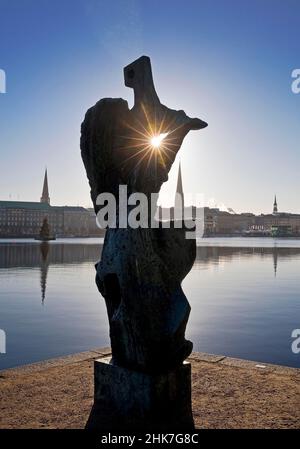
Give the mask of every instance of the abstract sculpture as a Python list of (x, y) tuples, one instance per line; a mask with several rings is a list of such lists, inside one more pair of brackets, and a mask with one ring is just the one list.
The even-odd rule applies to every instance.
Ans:
[[(191, 308), (181, 288), (181, 282), (190, 270), (194, 262), (196, 250), (195, 240), (185, 239), (185, 227), (153, 228), (153, 213), (149, 210), (148, 227), (134, 229), (121, 226), (119, 209), (117, 209), (115, 228), (107, 228), (101, 259), (97, 266), (96, 282), (99, 290), (105, 299), (109, 322), (113, 365), (147, 375), (155, 375), (176, 370), (192, 351), (192, 343), (185, 339), (185, 330)], [(151, 193), (158, 193), (163, 182), (168, 179), (168, 173), (184, 139), (189, 131), (203, 128), (208, 125), (199, 119), (191, 119), (184, 112), (170, 109), (160, 103), (153, 84), (150, 59), (144, 56), (124, 68), (125, 85), (134, 89), (134, 107), (129, 110), (127, 102), (122, 99), (102, 99), (87, 111), (81, 130), (81, 151), (89, 182), (95, 211), (99, 211), (97, 200), (99, 193), (108, 192), (114, 195), (118, 204), (128, 198), (119, 198), (119, 185), (127, 185), (127, 196), (135, 192), (143, 192), (150, 199)], [(126, 212), (130, 214), (132, 206)]]

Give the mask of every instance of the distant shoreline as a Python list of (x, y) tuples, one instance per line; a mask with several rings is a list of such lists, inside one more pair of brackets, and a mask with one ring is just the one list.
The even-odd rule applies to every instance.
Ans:
[[(286, 236), (254, 235), (232, 234), (220, 234), (216, 235), (206, 235), (202, 237), (197, 237), (196, 240), (198, 241), (210, 239), (212, 240), (223, 239), (229, 239), (227, 240), (236, 239), (243, 239), (241, 240), (253, 239), (275, 241), (281, 240), (288, 241), (295, 240), (300, 241), (300, 236)], [(103, 241), (105, 236), (103, 236), (79, 236), (57, 237), (53, 242), (61, 243), (63, 241), (69, 241), (73, 240), (75, 241), (86, 240), (84, 241), (93, 240)], [(0, 241), (20, 241), (33, 242), (39, 243), (42, 242), (33, 237), (11, 236), (0, 237)]]

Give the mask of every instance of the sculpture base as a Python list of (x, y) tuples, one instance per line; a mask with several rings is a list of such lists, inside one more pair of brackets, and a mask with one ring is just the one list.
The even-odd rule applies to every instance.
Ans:
[(95, 385), (94, 404), (85, 428), (99, 430), (173, 430), (179, 431), (184, 430), (188, 431), (194, 429), (194, 425), (191, 404), (191, 364), (185, 362), (177, 368), (168, 372), (157, 374), (149, 374), (130, 370), (110, 363), (110, 358), (95, 359), (94, 366), (94, 379)]

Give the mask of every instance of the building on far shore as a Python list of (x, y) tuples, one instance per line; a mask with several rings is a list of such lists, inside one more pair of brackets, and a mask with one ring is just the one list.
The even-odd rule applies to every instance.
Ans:
[(48, 175), (46, 169), (44, 178), (42, 194), (40, 202), (6, 201), (0, 201), (0, 237), (36, 237), (39, 233), (44, 218), (47, 218), (52, 233), (59, 237), (76, 237), (103, 236), (105, 232), (96, 226), (96, 217), (93, 209), (88, 209), (77, 206), (51, 206), (48, 185)]
[[(43, 184), (42, 195), (39, 202), (5, 201), (0, 201), (0, 238), (17, 237), (35, 237), (39, 234), (44, 218), (47, 218), (52, 233), (59, 237), (79, 237), (104, 236), (105, 231), (98, 228), (96, 224), (96, 217), (93, 209), (76, 206), (51, 206), (48, 185), (48, 175), (46, 169)], [(279, 236), (286, 237), (293, 236), (300, 237), (300, 214), (279, 212), (276, 195), (272, 213), (268, 214), (255, 215), (251, 213), (244, 213), (238, 214), (229, 209), (225, 211), (217, 208), (204, 207), (199, 215), (204, 218), (204, 236), (211, 236)], [(175, 200), (175, 208), (185, 204), (181, 169), (179, 165), (177, 186)], [(159, 218), (164, 219), (174, 219), (174, 208), (159, 208)], [(185, 218), (194, 219), (198, 216), (196, 206), (191, 208), (185, 207)]]
[[(194, 221), (197, 216), (203, 217), (204, 221), (204, 236), (258, 236), (289, 237), (291, 236), (300, 237), (300, 214), (279, 212), (278, 208), (277, 197), (275, 196), (273, 207), (273, 212), (269, 214), (256, 215), (250, 212), (237, 214), (230, 209), (225, 211), (218, 208), (214, 208), (204, 207), (201, 211), (202, 213), (197, 214), (196, 206), (191, 208), (184, 207), (185, 214), (184, 215), (188, 221), (191, 217)], [(184, 193), (182, 185), (182, 177), (181, 168), (179, 165), (177, 187), (175, 199), (175, 209), (179, 195), (181, 198), (181, 202), (184, 206)], [(174, 219), (174, 207), (168, 208), (159, 207), (159, 215), (160, 219)]]

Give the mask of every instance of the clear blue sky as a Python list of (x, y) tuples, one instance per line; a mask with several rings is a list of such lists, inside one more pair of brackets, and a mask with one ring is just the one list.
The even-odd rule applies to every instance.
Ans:
[[(40, 198), (44, 166), (48, 167), (51, 204), (90, 205), (89, 190), (80, 156), (79, 145), (80, 125), (87, 108), (103, 97), (124, 97), (132, 106), (133, 92), (124, 86), (122, 69), (125, 65), (144, 54), (151, 56), (155, 85), (161, 101), (169, 107), (185, 110), (188, 115), (197, 116), (208, 122), (209, 127), (199, 132), (189, 133), (180, 152), (185, 192), (203, 193), (206, 199), (232, 208), (237, 211), (269, 212), (276, 191), (280, 210), (300, 212), (300, 129), (300, 96), (291, 92), (291, 71), (300, 67), (300, 2), (296, 0), (177, 0), (0, 0), (0, 68), (7, 72), (7, 94), (0, 94), (0, 199), (35, 200)], [(167, 183), (163, 186), (161, 200), (167, 205), (173, 202), (178, 159), (176, 160)]]

